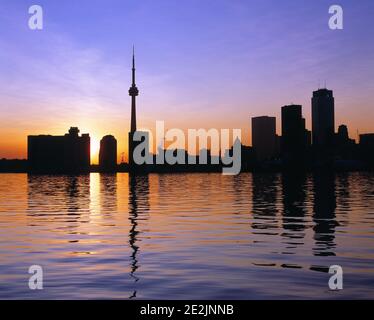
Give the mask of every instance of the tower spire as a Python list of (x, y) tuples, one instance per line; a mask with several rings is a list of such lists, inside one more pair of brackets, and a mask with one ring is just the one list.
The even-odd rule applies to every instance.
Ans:
[(135, 53), (134, 44), (133, 47), (133, 51), (132, 66), (132, 85), (135, 86)]

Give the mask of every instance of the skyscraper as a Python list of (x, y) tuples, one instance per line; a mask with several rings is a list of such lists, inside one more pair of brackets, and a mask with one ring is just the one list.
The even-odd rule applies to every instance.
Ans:
[(282, 107), (282, 142), (281, 144), (282, 158), (287, 161), (290, 160), (294, 160), (298, 159), (303, 156), (305, 150), (306, 140), (305, 125), (305, 121), (302, 117), (302, 105), (288, 105)]
[(258, 117), (252, 117), (252, 145), (255, 151), (257, 160), (261, 161), (268, 160), (272, 158), (276, 155), (277, 138), (276, 133), (276, 118), (267, 116), (262, 116)]
[(324, 89), (320, 89), (313, 92), (312, 103), (312, 142), (314, 146), (320, 148), (325, 149), (329, 148), (333, 146), (335, 130), (334, 119), (334, 99), (332, 90)]
[(107, 135), (102, 138), (100, 142), (99, 163), (100, 169), (103, 171), (113, 171), (116, 169), (117, 163), (117, 140), (111, 135)]

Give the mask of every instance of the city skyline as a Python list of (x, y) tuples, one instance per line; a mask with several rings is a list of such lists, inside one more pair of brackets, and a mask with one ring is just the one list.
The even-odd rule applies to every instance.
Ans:
[[(243, 144), (251, 145), (250, 121), (252, 117), (268, 115), (280, 119), (280, 107), (292, 103), (302, 105), (307, 129), (311, 130), (311, 98), (319, 83), (333, 89), (335, 97), (335, 127), (344, 124), (348, 126), (350, 137), (357, 140), (357, 129), (361, 133), (373, 132), (373, 62), (370, 54), (374, 45), (365, 40), (369, 35), (372, 21), (365, 18), (374, 7), (368, 0), (355, 7), (344, 0), (346, 28), (341, 31), (328, 30), (328, 3), (324, 1), (314, 4), (298, 4), (294, 1), (287, 1), (282, 5), (269, 1), (248, 4), (240, 1), (231, 4), (221, 1), (215, 3), (216, 19), (209, 18), (210, 3), (202, 4), (196, 12), (197, 4), (193, 1), (177, 11), (175, 5), (167, 1), (160, 8), (147, 2), (146, 8), (141, 4), (113, 1), (101, 6), (90, 6), (90, 19), (81, 20), (81, 10), (87, 10), (90, 3), (83, 1), (79, 9), (70, 2), (58, 6), (41, 0), (41, 4), (45, 9), (45, 29), (35, 32), (27, 28), (27, 11), (26, 0), (16, 3), (6, 2), (0, 13), (6, 22), (3, 27), (12, 38), (6, 35), (2, 40), (5, 49), (0, 58), (0, 108), (2, 116), (0, 120), (0, 158), (26, 158), (28, 134), (62, 134), (72, 125), (91, 134), (92, 142), (91, 154), (93, 163), (97, 163), (100, 139), (110, 133), (118, 139), (118, 161), (127, 148), (127, 133), (130, 128), (130, 105), (127, 93), (129, 78), (131, 46), (134, 42), (137, 49), (139, 81), (142, 92), (138, 105), (139, 128), (154, 129), (155, 120), (165, 120), (167, 126), (182, 128), (241, 128)], [(99, 15), (102, 9), (115, 13), (110, 24)], [(159, 36), (157, 42), (151, 39), (156, 32)], [(245, 27), (240, 23), (248, 19), (249, 23)], [(281, 133), (279, 119), (276, 132)], [(122, 27), (130, 32), (120, 31)]]
[[(247, 148), (247, 154), (243, 156), (245, 160), (240, 162), (247, 169), (256, 162), (258, 166), (268, 161), (272, 161), (281, 159), (285, 168), (292, 166), (306, 166), (311, 161), (306, 159), (307, 150), (314, 150), (310, 155), (317, 166), (322, 165), (328, 165), (334, 156), (352, 159), (365, 159), (369, 164), (372, 157), (368, 154), (372, 146), (373, 133), (359, 135), (359, 142), (361, 150), (357, 149), (361, 155), (357, 158), (353, 156), (355, 144), (355, 139), (350, 139), (347, 125), (340, 124), (336, 133), (335, 128), (335, 99), (333, 91), (324, 87), (314, 91), (311, 101), (312, 111), (312, 131), (307, 129), (302, 106), (294, 104), (286, 105), (281, 107), (281, 136), (276, 133), (276, 118), (265, 115), (251, 118), (252, 144), (249, 148), (243, 142), (242, 138), (238, 137), (231, 144), (232, 151), (235, 144), (239, 143), (241, 151)], [(91, 160), (94, 155), (91, 140), (89, 133), (79, 135), (79, 127), (71, 127), (68, 133), (63, 136), (48, 135), (28, 135), (27, 151), (28, 169), (34, 172), (89, 172), (91, 164), (95, 165), (99, 164), (100, 170), (104, 172), (114, 172), (118, 170), (118, 160), (117, 139), (112, 135), (106, 135), (101, 139), (98, 154), (98, 163)], [(128, 92), (131, 99), (131, 116), (130, 129), (128, 136), (127, 161), (130, 172), (145, 172), (150, 169), (143, 166), (138, 166), (133, 155), (135, 149), (139, 144), (146, 143), (145, 149), (141, 154), (141, 158), (145, 156), (144, 152), (149, 153), (151, 157), (158, 155), (182, 150), (183, 154), (189, 156), (185, 145), (179, 145), (178, 140), (166, 140), (167, 135), (162, 136), (162, 143), (150, 139), (151, 130), (144, 131), (138, 130), (136, 112), (136, 102), (139, 92), (136, 82), (135, 49), (133, 44), (132, 53), (131, 84)], [(227, 152), (233, 152), (227, 149), (216, 154), (207, 144), (207, 149), (200, 146), (190, 156), (201, 156), (201, 151), (209, 149), (209, 154), (219, 158)], [(218, 137), (211, 136), (210, 144), (219, 144)], [(121, 152), (121, 164), (123, 164), (125, 152)], [(169, 143), (173, 148), (167, 152)], [(140, 141), (134, 136), (142, 136)]]
[(1, 247), (0, 300), (116, 300), (126, 304), (126, 314), (136, 318), (243, 317), (250, 301), (343, 300), (373, 299), (374, 193), (374, 43), (374, 0), (303, 1), (297, 0), (78, 0), (2, 0), (0, 7), (0, 203)]

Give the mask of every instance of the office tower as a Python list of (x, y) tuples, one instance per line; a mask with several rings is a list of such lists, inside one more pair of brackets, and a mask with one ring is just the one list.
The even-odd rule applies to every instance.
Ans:
[(257, 160), (262, 161), (271, 159), (276, 156), (277, 145), (276, 126), (276, 118), (267, 116), (262, 116), (258, 117), (252, 117), (252, 145), (255, 151)]
[(111, 135), (107, 135), (102, 138), (100, 142), (99, 163), (100, 169), (103, 171), (115, 171), (117, 164), (117, 140)]
[(283, 107), (282, 108), (282, 133), (281, 150), (283, 159), (287, 160), (296, 159), (302, 157), (304, 153), (305, 149), (306, 136), (305, 129), (305, 121), (302, 117), (302, 105), (288, 105)]
[(332, 90), (324, 89), (320, 89), (313, 92), (312, 103), (312, 142), (315, 147), (325, 149), (329, 148), (333, 146), (335, 129), (334, 120), (334, 99)]
[(34, 136), (28, 136), (28, 160), (30, 171), (35, 172), (57, 172), (61, 173), (78, 172), (88, 172), (90, 165), (90, 138), (88, 134), (83, 134), (79, 137), (79, 129), (76, 127), (71, 127), (68, 133), (63, 136), (42, 135)]

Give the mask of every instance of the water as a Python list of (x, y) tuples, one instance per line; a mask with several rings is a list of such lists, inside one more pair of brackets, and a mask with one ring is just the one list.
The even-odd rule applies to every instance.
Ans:
[[(130, 178), (128, 174), (104, 175), (94, 173), (86, 176), (35, 176), (23, 174), (0, 174), (0, 299), (26, 298), (73, 299), (109, 298), (128, 299), (250, 299), (324, 298), (333, 299), (358, 298), (374, 299), (374, 174), (362, 173), (288, 176), (279, 174), (242, 174), (234, 177), (217, 174), (152, 174), (148, 176)], [(344, 289), (338, 292), (329, 290), (328, 283), (330, 275), (327, 271), (331, 265), (341, 265), (344, 272)], [(41, 265), (44, 272), (44, 290), (30, 290), (28, 286), (28, 268), (32, 265)]]

